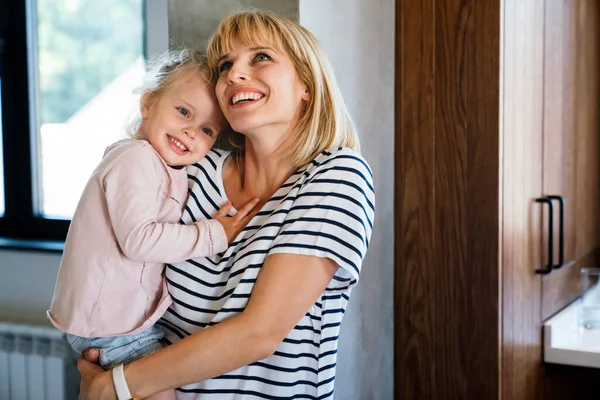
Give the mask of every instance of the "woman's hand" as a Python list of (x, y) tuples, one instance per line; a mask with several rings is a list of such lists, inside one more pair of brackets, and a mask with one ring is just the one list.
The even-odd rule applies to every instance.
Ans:
[(97, 361), (97, 350), (91, 349), (84, 352), (88, 360), (82, 356), (78, 360), (77, 367), (81, 375), (79, 400), (118, 400), (114, 388), (111, 371), (106, 371), (96, 364), (87, 360)]

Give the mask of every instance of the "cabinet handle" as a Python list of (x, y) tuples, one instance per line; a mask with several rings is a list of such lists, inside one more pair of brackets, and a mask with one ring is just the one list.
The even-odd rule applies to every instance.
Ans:
[(540, 269), (536, 269), (535, 273), (542, 274), (547, 274), (551, 272), (553, 267), (553, 209), (552, 202), (549, 198), (545, 197), (543, 198), (536, 198), (535, 201), (539, 203), (546, 203), (548, 206), (548, 219), (549, 223), (548, 230), (548, 263), (546, 268)]
[(546, 197), (551, 200), (558, 200), (559, 204), (559, 262), (552, 267), (555, 268), (561, 268), (564, 264), (564, 245), (565, 247), (564, 238), (564, 200), (562, 196), (556, 195), (550, 195)]

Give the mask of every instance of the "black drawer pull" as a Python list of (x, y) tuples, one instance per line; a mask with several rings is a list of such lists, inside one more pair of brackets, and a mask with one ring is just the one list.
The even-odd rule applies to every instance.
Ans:
[(551, 200), (558, 200), (559, 202), (559, 262), (552, 267), (556, 269), (563, 266), (565, 257), (564, 252), (565, 241), (564, 236), (565, 231), (564, 226), (565, 219), (564, 214), (564, 200), (562, 196), (554, 195), (550, 195), (546, 197)]
[(548, 263), (546, 268), (540, 269), (536, 269), (535, 273), (542, 274), (547, 274), (551, 272), (553, 267), (553, 209), (552, 202), (549, 198), (545, 197), (543, 198), (536, 198), (535, 201), (539, 203), (546, 203), (548, 206), (548, 219), (549, 223), (548, 230)]

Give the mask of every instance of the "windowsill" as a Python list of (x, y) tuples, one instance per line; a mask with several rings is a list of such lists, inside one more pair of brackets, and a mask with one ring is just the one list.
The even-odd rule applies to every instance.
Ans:
[(573, 303), (546, 322), (543, 327), (544, 331), (544, 361), (548, 363), (587, 367), (596, 368), (600, 368), (600, 329), (589, 329), (579, 326), (578, 321), (581, 301), (578, 300)]
[(37, 251), (48, 252), (57, 252), (61, 253), (64, 249), (64, 241), (39, 240), (19, 239), (6, 238), (0, 237), (0, 249), (19, 250)]

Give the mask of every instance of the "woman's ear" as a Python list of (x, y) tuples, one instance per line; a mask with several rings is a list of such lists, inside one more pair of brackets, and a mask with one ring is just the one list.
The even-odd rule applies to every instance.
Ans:
[(305, 90), (302, 96), (302, 100), (307, 101), (309, 100), (310, 96), (308, 90), (309, 89), (305, 89)]

